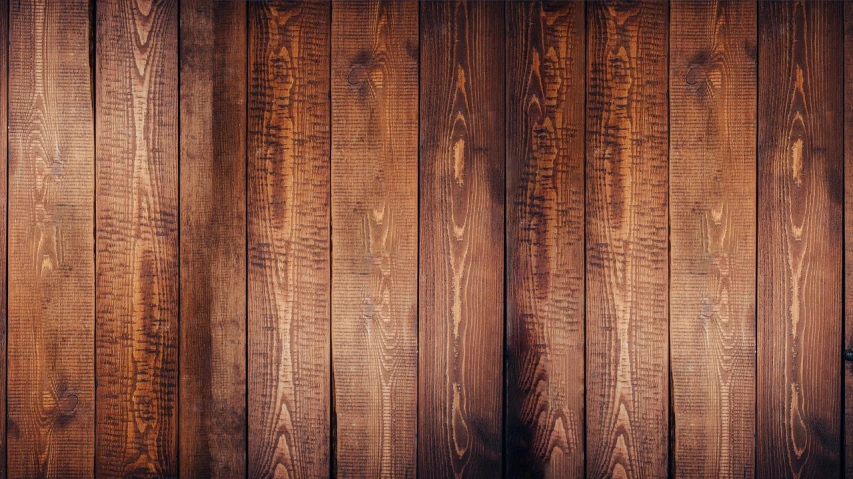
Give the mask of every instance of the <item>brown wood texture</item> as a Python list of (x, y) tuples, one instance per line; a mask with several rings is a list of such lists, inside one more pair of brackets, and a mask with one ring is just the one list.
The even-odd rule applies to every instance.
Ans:
[(94, 451), (94, 232), (94, 123), (89, 59), (90, 9), (87, 1), (42, 1), (12, 2), (9, 21), (9, 198), (8, 399), (9, 403), (8, 476), (17, 478), (93, 477)]
[(844, 423), (843, 450), (844, 477), (853, 478), (853, 4), (844, 3), (843, 10), (845, 84), (844, 99), (844, 188), (845, 204), (844, 208), (845, 282), (844, 300), (845, 308), (843, 351), (844, 363)]
[(178, 296), (178, 2), (167, 0), (142, 5), (132, 0), (104, 0), (97, 2), (96, 83), (96, 353), (96, 474), (100, 477), (173, 477), (177, 476)]
[(584, 471), (584, 368), (584, 330), (584, 180), (585, 12), (583, 2), (514, 2), (506, 4), (507, 158), (507, 282), (506, 451), (506, 477), (583, 477)]
[(461, 0), (452, 2), (421, 2), (420, 135), (420, 226), (418, 472), (421, 477), (497, 477), (501, 474), (502, 452), (502, 358), (504, 335), (504, 167), (505, 155), (504, 126), (504, 4)]
[(843, 119), (843, 23), (841, 3), (799, 1), (787, 3), (759, 3), (759, 13), (758, 167), (758, 287), (757, 440), (756, 474), (760, 477), (834, 477), (840, 473), (840, 436), (842, 287)]
[(249, 475), (253, 478), (282, 477), (326, 477), (330, 472), (330, 166), (330, 6), (329, 2), (290, 2), (250, 3), (249, 60), (248, 268), (249, 399)]
[(2, 45), (8, 45), (9, 35), (9, 17), (1, 12), (9, 12), (9, 0), (0, 0), (0, 78), (6, 78), (7, 81), (0, 81), (0, 417), (6, 417), (6, 421), (0, 420), (0, 478), (7, 478), (7, 448), (8, 444), (7, 431), (8, 412), (7, 375), (7, 296), (8, 292), (7, 285), (8, 266), (7, 259), (8, 191), (7, 187), (8, 173), (8, 157), (7, 153), (8, 141), (8, 47), (2, 49)]
[(674, 438), (672, 464), (674, 477), (751, 477), (754, 469), (755, 377), (756, 165), (756, 57), (757, 11), (755, 2), (678, 0), (670, 4), (670, 146), (671, 300), (670, 333), (672, 414)]
[(335, 463), (338, 477), (415, 477), (417, 437), (417, 380), (418, 176), (418, 3), (413, 1), (392, 2), (336, 0), (332, 5), (332, 263), (332, 340), (337, 445)]
[(668, 40), (667, 3), (654, 1), (642, 2), (594, 2), (587, 5), (587, 88), (586, 151), (587, 333), (586, 395), (587, 421), (587, 477), (666, 477), (668, 461), (669, 402), (668, 373), (668, 161), (667, 46)]
[(246, 203), (247, 29), (246, 4), (242, 2), (212, 2), (208, 0), (182, 0), (181, 4), (180, 57), (181, 180), (180, 195), (180, 221), (181, 299), (179, 449), (181, 478), (238, 478), (246, 475)]

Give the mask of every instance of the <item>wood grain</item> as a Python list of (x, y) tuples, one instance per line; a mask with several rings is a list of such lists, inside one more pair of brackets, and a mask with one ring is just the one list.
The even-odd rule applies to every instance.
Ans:
[(504, 7), (502, 3), (458, 0), (451, 2), (421, 2), (420, 139), (420, 219), (418, 472), (420, 477), (499, 477), (501, 473), (502, 417), (503, 288), (505, 158), (504, 123)]
[(506, 5), (507, 25), (507, 222), (507, 334), (506, 477), (582, 477), (584, 473), (584, 167), (585, 25), (583, 3), (531, 2), (515, 1)]
[(756, 474), (760, 477), (834, 477), (840, 473), (840, 347), (842, 316), (842, 281), (843, 123), (842, 3), (796, 1), (787, 3), (759, 3), (759, 62), (758, 129), (759, 173), (758, 268), (757, 461)]
[[(7, 449), (8, 443), (7, 432), (8, 411), (7, 402), (8, 398), (7, 389), (7, 297), (8, 293), (7, 284), (8, 269), (7, 254), (8, 196), (7, 192), (8, 168), (7, 155), (8, 139), (8, 48), (0, 48), (0, 78), (6, 78), (7, 81), (0, 81), (0, 417), (6, 417), (7, 421), (0, 421), (0, 478), (7, 478)], [(0, 15), (0, 45), (8, 45), (9, 35), (8, 15)], [(0, 12), (9, 12), (9, 0), (0, 0)]]
[(180, 55), (181, 181), (180, 193), (181, 305), (179, 447), (181, 477), (230, 479), (246, 476), (246, 163), (247, 26), (246, 4), (241, 2), (214, 2), (207, 0), (182, 0), (181, 5)]
[(853, 5), (845, 2), (843, 7), (844, 25), (844, 46), (845, 84), (844, 99), (845, 103), (844, 114), (844, 174), (845, 204), (844, 209), (845, 281), (844, 302), (845, 306), (844, 333), (844, 428), (843, 442), (844, 446), (844, 477), (853, 477)]
[(329, 229), (330, 161), (330, 6), (329, 2), (292, 2), (250, 3), (249, 65), (248, 264), (249, 400), (249, 475), (253, 478), (290, 477), (327, 477), (330, 472), (330, 310), (330, 233)]
[(588, 70), (586, 135), (587, 329), (587, 477), (667, 477), (668, 453), (668, 206), (667, 3), (655, 1), (642, 2), (594, 2), (587, 6)]
[(92, 477), (94, 450), (94, 238), (93, 234), (94, 164), (94, 130), (89, 61), (89, 7), (87, 1), (39, 1), (13, 3), (9, 14), (9, 230), (8, 399), (9, 403), (8, 476), (17, 478)]
[(141, 5), (134, 0), (102, 0), (97, 3), (96, 138), (96, 311), (97, 315), (96, 352), (97, 407), (96, 420), (96, 474), (101, 477), (175, 477), (177, 473), (177, 427), (178, 243), (178, 15), (177, 2), (166, 0)]
[(392, 2), (336, 0), (332, 6), (332, 117), (332, 323), (335, 405), (337, 428), (336, 471), (339, 477), (415, 477), (417, 422), (418, 134), (418, 4), (412, 0)]
[(755, 2), (677, 0), (671, 4), (670, 75), (670, 151), (671, 295), (670, 342), (672, 377), (671, 392), (674, 424), (673, 473), (676, 477), (751, 477), (754, 471), (755, 381), (756, 157), (756, 53), (757, 11)]

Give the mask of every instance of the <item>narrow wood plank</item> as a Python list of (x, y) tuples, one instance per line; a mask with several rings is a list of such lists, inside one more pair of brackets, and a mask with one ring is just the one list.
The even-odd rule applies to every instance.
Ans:
[(504, 7), (503, 3), (459, 0), (452, 2), (421, 2), (420, 139), (420, 204), (419, 359), (418, 472), (420, 477), (501, 477), (502, 427), (503, 282), (505, 161), (504, 120)]
[[(8, 81), (0, 81), (0, 417), (7, 417), (7, 349), (7, 276), (8, 272), (7, 255), (7, 178), (8, 164), (7, 160), (8, 132), (7, 116), (8, 108)], [(0, 478), (7, 478), (7, 448), (8, 442), (6, 421), (0, 421)], [(9, 37), (8, 22), (8, 15), (0, 15), (0, 45), (8, 44)], [(8, 48), (0, 48), (0, 78), (8, 78)], [(0, 12), (9, 12), (9, 0), (0, 0)]]
[(415, 477), (417, 437), (418, 129), (418, 2), (404, 0), (396, 2), (336, 0), (332, 6), (332, 207), (332, 329), (337, 446), (335, 463), (339, 477)]
[(181, 319), (179, 440), (180, 476), (190, 478), (238, 478), (246, 475), (246, 188), (246, 156), (247, 28), (246, 4), (242, 2), (213, 2), (209, 0), (183, 0), (181, 4), (180, 57), (181, 176), (180, 201)]
[(249, 436), (249, 477), (324, 477), (329, 475), (330, 398), (330, 213), (329, 209), (330, 181), (330, 3), (322, 1), (250, 3), (248, 219)]
[(755, 2), (722, 0), (707, 2), (677, 0), (670, 6), (670, 121), (671, 295), (670, 342), (672, 377), (671, 392), (674, 424), (673, 473), (676, 477), (752, 477), (754, 470), (755, 386), (756, 148), (756, 59), (757, 11)]
[(583, 2), (514, 2), (507, 4), (507, 224), (507, 325), (508, 329), (507, 386), (506, 477), (580, 477), (584, 475), (583, 425), (584, 415), (584, 219), (585, 23)]
[(834, 477), (840, 475), (840, 348), (842, 316), (843, 88), (843, 4), (832, 2), (800, 2), (761, 2), (759, 9), (759, 48), (758, 147), (759, 152), (758, 253), (757, 476), (762, 477)]
[(844, 343), (844, 409), (844, 477), (853, 477), (853, 4), (845, 2), (843, 7), (844, 23), (844, 41), (845, 89), (844, 94), (845, 104), (844, 115), (845, 161), (844, 172), (845, 204), (844, 208), (845, 280), (844, 302), (845, 306)]
[(90, 22), (88, 1), (37, 0), (30, 2), (14, 2), (10, 11), (9, 78), (9, 195), (8, 398), (9, 404), (8, 475), (15, 478), (93, 477), (94, 439), (94, 195), (94, 126), (89, 48)]
[(659, 1), (642, 2), (594, 2), (587, 5), (588, 51), (586, 206), (587, 258), (587, 477), (666, 477), (668, 462), (668, 205), (667, 4)]
[(178, 3), (170, 0), (141, 5), (132, 0), (102, 0), (97, 3), (96, 138), (96, 300), (97, 328), (96, 375), (97, 381), (96, 472), (99, 477), (175, 477), (177, 473), (176, 423), (177, 419), (178, 251), (178, 44)]

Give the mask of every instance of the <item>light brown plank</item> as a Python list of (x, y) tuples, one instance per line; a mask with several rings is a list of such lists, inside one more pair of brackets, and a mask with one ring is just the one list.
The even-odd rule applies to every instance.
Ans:
[(181, 318), (179, 439), (180, 475), (187, 478), (238, 478), (246, 475), (246, 161), (247, 16), (245, 3), (202, 0), (182, 0), (181, 5), (180, 58), (181, 176), (180, 199)]
[(671, 3), (670, 74), (670, 150), (671, 296), (670, 341), (672, 377), (671, 393), (674, 423), (673, 474), (677, 477), (751, 477), (754, 471), (755, 387), (756, 152), (756, 62), (757, 11), (755, 2), (726, 0), (705, 2), (679, 0)]
[(96, 473), (99, 477), (175, 477), (177, 473), (177, 429), (178, 249), (178, 3), (170, 0), (143, 5), (131, 0), (102, 0), (97, 2), (96, 137), (96, 266), (97, 360)]
[(504, 7), (503, 3), (458, 0), (451, 2), (422, 2), (420, 13), (421, 62), (420, 77), (420, 196), (419, 367), (418, 474), (422, 477), (500, 477), (502, 446), (502, 381), (504, 269), (504, 103)]
[(249, 386), (249, 474), (251, 478), (290, 477), (327, 477), (330, 471), (330, 310), (330, 213), (329, 209), (330, 117), (329, 41), (330, 9), (329, 2), (283, 2), (250, 3), (249, 66), (249, 91), (248, 238), (249, 252), (248, 280)]
[(332, 154), (332, 329), (337, 446), (335, 459), (338, 477), (415, 477), (416, 464), (417, 407), (418, 149), (418, 3), (409, 0), (394, 2), (336, 0), (332, 6)]
[(507, 206), (507, 333), (506, 477), (582, 477), (584, 473), (584, 170), (585, 23), (583, 2), (514, 2), (507, 4)]
[(667, 3), (656, 1), (642, 2), (614, 1), (587, 4), (588, 50), (586, 203), (587, 281), (587, 477), (666, 478), (668, 462), (669, 401), (668, 374), (668, 171), (667, 50), (668, 36)]

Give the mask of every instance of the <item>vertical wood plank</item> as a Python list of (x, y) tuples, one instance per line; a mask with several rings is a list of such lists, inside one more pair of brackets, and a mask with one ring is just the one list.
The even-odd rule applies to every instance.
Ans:
[[(7, 198), (7, 180), (8, 164), (7, 160), (8, 116), (8, 81), (0, 81), (0, 417), (7, 417), (8, 408), (7, 403), (7, 366), (6, 362), (7, 354), (7, 277), (8, 273), (7, 252)], [(9, 35), (8, 15), (0, 15), (0, 78), (8, 78), (8, 47), (3, 49), (2, 45), (8, 45)], [(0, 478), (5, 479), (7, 475), (7, 450), (8, 442), (6, 421), (0, 420)], [(0, 0), (0, 13), (9, 11), (9, 0)]]
[(166, 0), (143, 5), (131, 0), (102, 0), (97, 3), (96, 140), (96, 265), (97, 361), (96, 472), (99, 477), (175, 477), (177, 473), (176, 422), (177, 418), (178, 252), (178, 87), (177, 2)]
[(246, 164), (247, 19), (245, 3), (202, 0), (183, 0), (181, 4), (180, 57), (181, 176), (180, 203), (181, 314), (179, 448), (181, 477), (230, 478), (244, 477), (246, 473)]
[(330, 3), (321, 1), (292, 2), (250, 3), (248, 219), (249, 359), (249, 476), (254, 477), (324, 477), (329, 474), (330, 388), (329, 342), (330, 262), (329, 202), (330, 162)]
[(845, 204), (844, 208), (845, 280), (844, 302), (845, 306), (844, 343), (844, 425), (844, 477), (853, 477), (853, 5), (846, 1), (843, 6), (844, 24), (844, 46), (845, 84), (844, 99), (845, 103), (844, 114), (845, 161), (844, 172)]
[(505, 161), (504, 122), (504, 5), (500, 2), (457, 1), (421, 3), (420, 168), (419, 403), (418, 473), (424, 477), (501, 477), (502, 427), (503, 282)]
[(10, 11), (9, 76), (9, 197), (8, 398), (9, 402), (8, 475), (15, 478), (93, 477), (94, 446), (94, 218), (94, 127), (89, 49), (90, 21), (87, 0), (63, 1), (39, 0), (30, 2), (14, 2)]
[(415, 477), (416, 461), (417, 410), (418, 146), (418, 3), (413, 1), (392, 2), (336, 0), (332, 6), (332, 154), (332, 325), (335, 403), (337, 431), (337, 474), (341, 477)]
[(668, 147), (667, 62), (668, 22), (667, 3), (656, 1), (642, 2), (594, 2), (587, 5), (588, 53), (586, 204), (587, 258), (587, 477), (666, 477), (668, 458), (668, 194)]
[(759, 77), (758, 116), (759, 188), (758, 259), (757, 472), (758, 477), (833, 477), (840, 474), (840, 346), (842, 315), (843, 90), (842, 3), (793, 1), (759, 3)]
[(583, 429), (584, 405), (584, 219), (585, 23), (583, 2), (514, 2), (507, 4), (507, 222), (507, 335), (509, 352), (507, 356), (506, 477), (582, 477), (584, 473)]
[(674, 420), (673, 473), (676, 477), (752, 477), (754, 468), (755, 382), (756, 154), (756, 59), (757, 11), (755, 2), (677, 0), (671, 4), (670, 103), (671, 317), (672, 416)]

